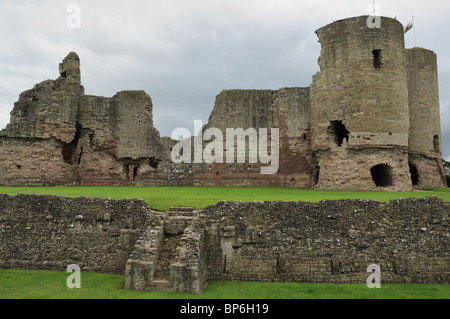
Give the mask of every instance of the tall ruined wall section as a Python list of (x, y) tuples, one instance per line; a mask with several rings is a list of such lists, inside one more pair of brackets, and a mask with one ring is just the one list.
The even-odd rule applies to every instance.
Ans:
[(152, 110), (152, 102), (150, 96), (143, 91), (122, 91), (110, 98), (91, 96), (84, 96), (81, 101), (79, 120), (83, 130), (87, 132), (88, 138), (80, 140), (80, 144), (84, 145), (84, 151), (83, 160), (80, 164), (81, 184), (121, 184), (128, 183), (136, 178), (139, 169), (143, 169), (149, 166), (153, 159), (160, 157), (164, 149), (160, 139), (159, 132), (153, 127)]
[[(227, 128), (242, 128), (246, 130), (250, 128), (260, 129), (265, 128), (269, 131), (273, 128), (279, 129), (279, 167), (278, 176), (280, 183), (287, 186), (308, 187), (310, 182), (309, 178), (311, 161), (310, 144), (310, 93), (309, 88), (283, 88), (278, 90), (234, 90), (224, 91), (217, 96), (215, 108), (211, 114), (206, 128), (216, 127), (225, 132)], [(239, 150), (235, 147), (236, 158)], [(245, 154), (248, 158), (248, 148)]]
[(10, 122), (4, 130), (0, 132), (0, 179), (2, 184), (35, 186), (58, 185), (121, 185), (129, 183), (136, 178), (139, 168), (147, 169), (164, 150), (158, 131), (153, 127), (152, 110), (153, 106), (149, 95), (142, 91), (122, 91), (111, 98), (88, 96), (84, 95), (84, 89), (81, 85), (79, 57), (72, 51), (59, 66), (60, 77), (56, 80), (47, 80), (20, 95), (19, 101), (15, 103)]
[[(158, 165), (158, 169), (139, 174), (137, 185), (162, 185), (166, 184), (181, 186), (187, 185), (198, 186), (240, 186), (263, 185), (277, 185), (293, 187), (309, 187), (311, 182), (310, 121), (310, 111), (309, 88), (283, 88), (278, 90), (224, 90), (216, 98), (215, 105), (208, 122), (202, 129), (203, 136), (210, 129), (219, 129), (222, 135), (220, 140), (221, 146), (217, 151), (221, 151), (220, 163), (216, 162), (209, 164), (205, 161), (210, 153), (206, 153), (202, 163), (194, 163), (195, 140), (191, 138), (191, 157), (192, 163), (177, 164), (171, 163), (170, 152), (177, 141), (167, 142), (166, 159)], [(260, 161), (260, 152), (257, 152), (257, 163), (251, 163), (249, 149), (250, 142), (247, 136), (245, 142), (245, 149), (238, 148), (238, 140), (234, 137), (234, 148), (228, 149), (226, 140), (233, 140), (233, 135), (227, 135), (227, 129), (241, 129), (247, 133), (249, 129), (254, 129), (260, 139), (259, 129), (267, 129), (268, 134), (267, 151), (270, 155), (271, 143), (271, 128), (279, 129), (279, 169), (277, 174), (261, 174), (261, 168), (271, 165)], [(204, 138), (202, 142), (202, 153), (217, 136), (208, 140)], [(234, 158), (231, 162), (227, 162), (227, 155), (230, 151), (234, 152)], [(241, 154), (245, 159), (245, 163), (239, 163), (238, 159)], [(258, 147), (260, 140), (254, 145)]]
[(81, 85), (80, 66), (80, 59), (73, 51), (64, 60), (59, 66), (60, 76), (57, 80), (46, 80), (36, 85), (33, 89), (23, 92), (15, 104), (12, 112), (10, 121), (5, 130), (1, 132), (0, 136), (16, 137), (21, 138), (55, 138), (63, 142), (68, 143), (72, 141), (75, 136), (76, 130), (75, 126), (77, 117), (80, 97), (84, 94), (84, 89)]
[(0, 182), (5, 185), (22, 186), (75, 185), (79, 183), (78, 173), (64, 160), (63, 151), (64, 145), (70, 144), (77, 136), (77, 118), (80, 98), (84, 93), (84, 89), (80, 83), (80, 69), (79, 57), (72, 51), (59, 66), (60, 76), (57, 80), (48, 80), (38, 84), (32, 89), (24, 92), (20, 95), (19, 100), (15, 103), (10, 122), (5, 129), (0, 132)]
[[(364, 16), (337, 21), (316, 31), (322, 47), (319, 63), (320, 70), (314, 77), (311, 89), (311, 118), (312, 150), (317, 161), (316, 182), (318, 188), (339, 189), (375, 189), (379, 186), (397, 190), (410, 190), (411, 185), (408, 167), (409, 110), (403, 27), (397, 20), (381, 17), (381, 28), (370, 28), (366, 25), (368, 17)], [(372, 168), (380, 170), (374, 176)]]
[(421, 48), (406, 49), (406, 64), (407, 68), (410, 118), (409, 147), (409, 157), (413, 179), (413, 184), (422, 187), (436, 188), (439, 187), (446, 187), (445, 176), (442, 165), (441, 132), (437, 62), (436, 54), (432, 51)]

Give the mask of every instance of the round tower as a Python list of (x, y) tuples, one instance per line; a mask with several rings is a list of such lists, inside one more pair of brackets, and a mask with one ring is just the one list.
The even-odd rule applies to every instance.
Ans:
[(316, 168), (313, 183), (317, 188), (344, 189), (376, 189), (380, 187), (396, 190), (411, 190), (411, 178), (408, 166), (409, 115), (407, 73), (405, 62), (405, 54), (403, 25), (395, 19), (381, 17), (380, 27), (372, 27), (370, 16), (363, 16), (336, 21), (316, 31), (322, 48), (319, 60), (320, 71), (314, 76), (311, 88), (311, 120), (312, 150), (316, 160)]
[(434, 188), (446, 187), (445, 175), (442, 164), (441, 135), (439, 96), (437, 62), (436, 54), (432, 51), (421, 48), (414, 48), (406, 50), (406, 61), (409, 98), (410, 120), (409, 147), (409, 162), (413, 184), (421, 187)]

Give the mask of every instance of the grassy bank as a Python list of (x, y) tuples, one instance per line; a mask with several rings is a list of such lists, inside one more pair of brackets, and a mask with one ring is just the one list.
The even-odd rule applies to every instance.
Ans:
[(402, 192), (381, 192), (359, 191), (327, 191), (303, 189), (295, 189), (279, 187), (125, 187), (103, 186), (80, 186), (78, 187), (0, 187), (0, 193), (6, 193), (11, 195), (22, 194), (48, 194), (65, 196), (71, 198), (82, 196), (109, 198), (115, 199), (136, 198), (145, 200), (152, 209), (164, 211), (173, 206), (188, 206), (200, 209), (210, 204), (214, 204), (221, 200), (240, 201), (271, 201), (275, 200), (288, 201), (307, 201), (316, 203), (324, 199), (371, 199), (383, 202), (393, 199), (416, 197), (436, 196), (441, 198), (446, 202), (450, 202), (450, 189), (438, 189), (422, 191)]

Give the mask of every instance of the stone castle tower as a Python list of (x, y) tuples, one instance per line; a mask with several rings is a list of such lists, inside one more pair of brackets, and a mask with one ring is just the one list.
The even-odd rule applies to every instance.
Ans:
[(32, 186), (55, 185), (142, 185), (203, 186), (250, 186), (275, 185), (300, 188), (386, 190), (410, 190), (414, 187), (432, 188), (447, 187), (442, 165), (439, 99), (436, 55), (431, 51), (419, 48), (405, 49), (403, 25), (395, 19), (381, 17), (381, 28), (368, 28), (366, 15), (334, 22), (316, 31), (322, 48), (319, 60), (320, 71), (314, 76), (312, 85), (306, 88), (296, 87), (273, 90), (224, 90), (217, 96), (214, 108), (204, 129), (217, 128), (224, 132), (228, 128), (256, 129), (265, 128), (279, 128), (279, 169), (276, 174), (264, 175), (260, 174), (263, 163), (173, 163), (170, 154), (176, 142), (167, 137), (160, 137), (153, 125), (151, 97), (142, 91), (123, 91), (110, 98), (85, 95), (81, 84), (80, 59), (75, 52), (70, 53), (59, 66), (60, 77), (56, 80), (48, 80), (21, 94), (12, 111), (10, 124), (0, 133), (0, 185)]
[(440, 142), (440, 123), (436, 56), (430, 51), (417, 48), (405, 50), (403, 25), (395, 19), (381, 18), (381, 28), (368, 28), (367, 17), (358, 17), (334, 22), (316, 31), (323, 49), (319, 60), (320, 72), (315, 75), (311, 89), (311, 127), (312, 149), (317, 165), (315, 174), (315, 182), (319, 188), (344, 189), (362, 189), (373, 183), (380, 187), (390, 187), (400, 190), (410, 189), (410, 184), (425, 187), (444, 186), (442, 170)]

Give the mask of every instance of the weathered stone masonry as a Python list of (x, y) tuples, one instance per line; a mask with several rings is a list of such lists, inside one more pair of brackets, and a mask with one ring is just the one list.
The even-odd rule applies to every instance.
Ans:
[[(385, 204), (370, 200), (326, 200), (316, 204), (305, 202), (220, 202), (199, 211), (187, 208), (175, 208), (166, 213), (150, 211), (146, 202), (137, 199), (119, 200), (81, 198), (71, 199), (54, 196), (20, 195), (14, 196), (0, 195), (0, 268), (39, 269), (65, 270), (69, 264), (77, 264), (85, 271), (125, 274), (125, 289), (154, 290), (178, 292), (200, 293), (210, 280), (238, 281), (299, 282), (330, 283), (365, 283), (369, 275), (366, 271), (369, 265), (378, 264), (381, 268), (382, 283), (429, 283), (450, 284), (450, 207), (437, 198), (409, 199), (393, 200)], [(167, 274), (162, 274), (161, 263), (171, 263)], [(172, 237), (178, 237), (177, 246), (167, 246)], [(164, 257), (168, 249), (172, 250), (173, 258), (168, 259)]]
[(431, 188), (446, 187), (442, 159), (437, 63), (436, 54), (423, 48), (405, 49), (403, 27), (398, 20), (381, 17), (381, 28), (368, 28), (366, 16), (336, 21), (316, 31), (322, 49), (319, 60), (320, 71), (314, 76), (311, 86), (306, 88), (294, 87), (275, 90), (225, 90), (217, 95), (214, 108), (204, 129), (217, 128), (224, 132), (229, 128), (279, 129), (280, 156), (278, 173), (271, 175), (260, 174), (261, 163), (191, 163), (173, 164), (170, 151), (177, 142), (167, 137), (161, 138), (154, 126), (152, 116), (153, 106), (150, 96), (142, 91), (123, 91), (110, 98), (85, 95), (81, 82), (80, 59), (75, 52), (70, 53), (59, 66), (59, 79), (45, 81), (22, 93), (14, 106), (8, 126), (0, 132), (0, 184), (19, 186), (70, 185), (207, 186), (260, 186), (275, 185), (289, 187), (326, 189), (410, 190), (414, 187)]
[(125, 273), (125, 264), (137, 239), (146, 228), (158, 226), (158, 218), (149, 214), (148, 204), (140, 200), (123, 200), (119, 201), (104, 199), (93, 199), (85, 197), (71, 199), (54, 196), (20, 195), (12, 197), (8, 195), (0, 195), (0, 268), (9, 268), (64, 270), (69, 264), (77, 264), (86, 271), (110, 273)]

